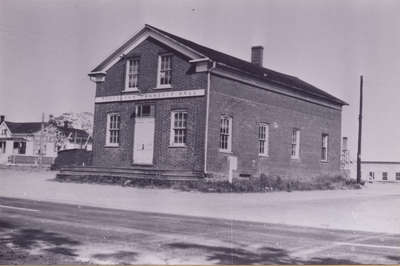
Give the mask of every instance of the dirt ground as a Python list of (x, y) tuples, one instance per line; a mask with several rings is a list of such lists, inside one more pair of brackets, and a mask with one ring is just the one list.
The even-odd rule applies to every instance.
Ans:
[(144, 189), (106, 185), (88, 184), (60, 183), (53, 181), (56, 172), (48, 171), (23, 171), (0, 169), (0, 196), (53, 202), (77, 204), (107, 208), (206, 217), (258, 222), (263, 222), (335, 229), (359, 230), (373, 232), (400, 233), (400, 213), (397, 208), (400, 204), (400, 184), (367, 184), (365, 188), (358, 190), (283, 192), (239, 194), (229, 194), (186, 192), (164, 189)]

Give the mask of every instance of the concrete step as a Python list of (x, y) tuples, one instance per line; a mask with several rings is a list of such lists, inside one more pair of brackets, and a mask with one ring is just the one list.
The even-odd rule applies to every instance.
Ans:
[(114, 168), (92, 167), (69, 167), (60, 169), (59, 176), (113, 176), (117, 177), (140, 178), (160, 179), (179, 180), (191, 180), (198, 179), (202, 178), (202, 173), (198, 172), (188, 171), (151, 169), (137, 168)]

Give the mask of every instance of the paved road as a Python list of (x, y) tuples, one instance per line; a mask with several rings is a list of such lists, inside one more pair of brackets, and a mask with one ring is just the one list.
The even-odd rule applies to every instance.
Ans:
[(0, 264), (9, 264), (15, 262), (22, 264), (40, 264), (44, 263), (57, 264), (89, 263), (122, 264), (238, 264), (355, 264), (400, 263), (400, 235), (339, 230), (331, 230), (263, 223), (232, 221), (226, 220), (109, 209), (7, 198), (0, 198)]

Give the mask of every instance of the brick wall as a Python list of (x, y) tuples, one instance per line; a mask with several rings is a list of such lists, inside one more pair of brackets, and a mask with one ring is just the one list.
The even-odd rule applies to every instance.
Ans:
[[(341, 118), (341, 111), (275, 93), (241, 83), (233, 80), (212, 75), (211, 84), (211, 93), (208, 140), (208, 156), (207, 160), (209, 172), (216, 174), (227, 174), (227, 155), (238, 156), (238, 173), (244, 173), (256, 175), (262, 173), (289, 177), (306, 178), (322, 174), (335, 174), (339, 172), (340, 162)], [(233, 119), (232, 146), (232, 154), (219, 152), (219, 126), (221, 114), (231, 115)], [(258, 157), (257, 127), (258, 122), (269, 123), (269, 157)], [(300, 159), (290, 159), (292, 128), (299, 128), (301, 132)], [(321, 162), (321, 133), (329, 133), (328, 162)]]
[[(177, 99), (157, 99), (150, 101), (140, 101), (140, 103), (150, 103), (155, 105), (155, 117), (154, 168), (173, 170), (187, 170), (202, 171), (204, 162), (204, 134), (206, 97), (202, 96)], [(194, 73), (192, 67), (184, 56), (177, 54), (169, 48), (152, 39), (148, 39), (139, 45), (124, 58), (118, 62), (107, 71), (105, 82), (97, 84), (96, 96), (120, 95), (125, 85), (125, 69), (126, 59), (132, 56), (140, 58), (138, 89), (142, 92), (151, 92), (202, 89), (207, 89), (207, 73)], [(119, 103), (104, 103), (95, 105), (93, 143), (93, 165), (111, 167), (132, 167), (134, 126), (134, 118), (131, 116), (135, 109), (135, 102), (123, 102)], [(170, 133), (170, 112), (177, 109), (188, 111), (188, 128), (187, 146), (183, 148), (169, 147)], [(172, 62), (172, 89), (154, 89), (157, 84), (157, 67), (159, 54), (168, 53), (173, 53)], [(107, 112), (119, 112), (121, 116), (120, 147), (105, 147)]]
[[(153, 39), (149, 38), (140, 44), (122, 59), (111, 67), (107, 72), (105, 82), (97, 84), (96, 93), (96, 97), (101, 96), (120, 95), (125, 86), (125, 70), (126, 60), (131, 57), (138, 58), (140, 59), (138, 87), (141, 92), (156, 92), (172, 90), (186, 90), (206, 88), (207, 84), (207, 78), (205, 73), (193, 73), (192, 65), (188, 63), (188, 59)], [(154, 89), (157, 85), (157, 72), (158, 56), (165, 53), (173, 53), (172, 62), (172, 72), (171, 89)]]
[[(177, 170), (186, 170), (201, 171), (203, 167), (204, 145), (205, 105), (205, 97), (193, 97), (195, 98), (171, 99), (167, 99), (140, 103), (150, 103), (155, 105), (155, 126), (154, 149), (154, 167), (158, 169)], [(128, 102), (126, 103), (112, 103), (96, 104), (95, 111), (94, 122), (96, 126), (93, 135), (94, 139), (93, 150), (93, 165), (97, 166), (114, 167), (131, 167), (133, 155), (134, 118), (130, 116), (134, 111), (134, 102)], [(169, 147), (171, 121), (170, 112), (178, 109), (188, 111), (187, 138), (187, 147)], [(119, 147), (105, 147), (107, 112), (120, 112), (121, 118), (120, 143)]]

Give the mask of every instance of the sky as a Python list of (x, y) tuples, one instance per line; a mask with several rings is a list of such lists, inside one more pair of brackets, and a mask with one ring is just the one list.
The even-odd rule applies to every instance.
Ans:
[(95, 84), (90, 81), (87, 74), (108, 55), (147, 23), (177, 35), (246, 60), (250, 60), (250, 47), (256, 45), (264, 45), (264, 66), (278, 71), (296, 76), (346, 101), (350, 105), (343, 108), (342, 125), (342, 135), (348, 137), (352, 157), (356, 156), (359, 90), (360, 75), (364, 75), (364, 108), (362, 154), (362, 160), (381, 160), (400, 161), (400, 120), (399, 115), (400, 91), (400, 1), (396, 0), (262, 0), (238, 1), (234, 0), (172, 1), (145, 0), (141, 1), (95, 0), (0, 0), (0, 114), (5, 114), (9, 121), (40, 121), (42, 113), (58, 115), (64, 112), (94, 112)]

